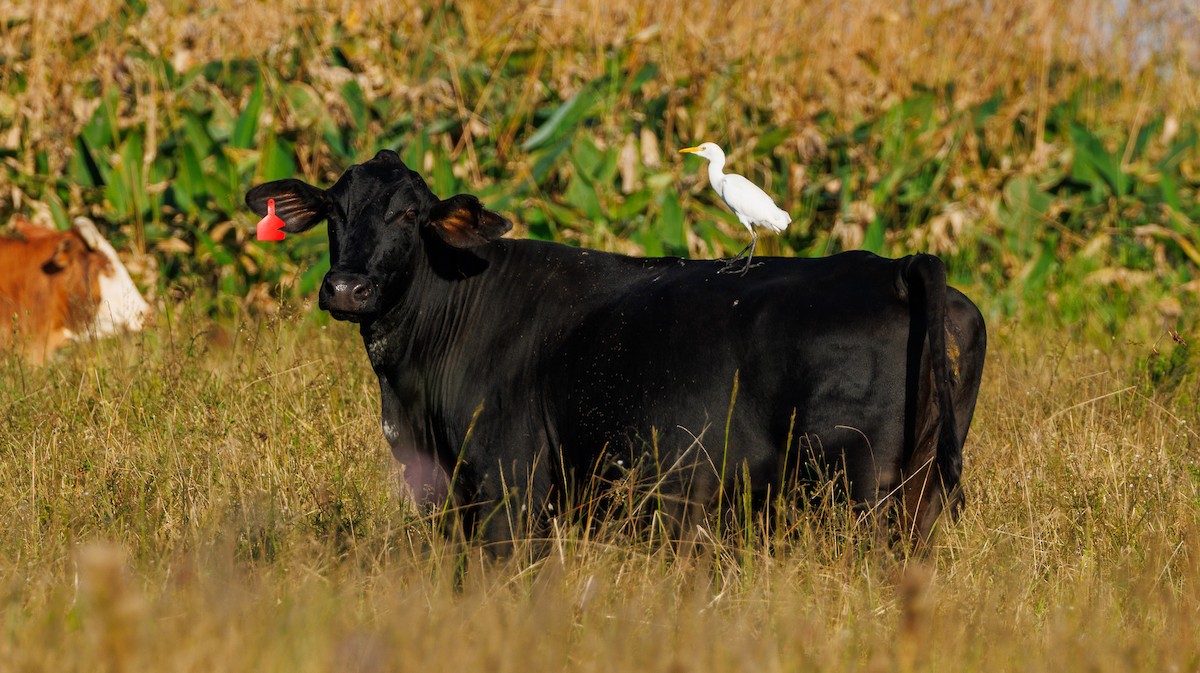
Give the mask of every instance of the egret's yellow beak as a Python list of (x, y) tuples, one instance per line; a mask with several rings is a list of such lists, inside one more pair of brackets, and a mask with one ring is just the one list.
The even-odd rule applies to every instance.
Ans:
[(679, 150), (680, 153), (695, 153), (699, 151), (700, 147), (690, 147), (688, 148), (684, 148)]

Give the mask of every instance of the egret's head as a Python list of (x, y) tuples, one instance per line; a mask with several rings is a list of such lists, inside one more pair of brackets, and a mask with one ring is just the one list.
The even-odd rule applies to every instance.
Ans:
[(686, 148), (679, 150), (682, 153), (687, 153), (696, 154), (711, 161), (723, 160), (725, 156), (721, 148), (714, 143), (710, 142), (705, 142), (695, 147)]

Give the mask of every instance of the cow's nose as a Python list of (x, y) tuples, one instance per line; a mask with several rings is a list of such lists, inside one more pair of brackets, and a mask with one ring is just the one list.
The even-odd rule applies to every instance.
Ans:
[(373, 293), (372, 288), (369, 282), (361, 281), (353, 284), (350, 288), (350, 292), (353, 299), (358, 302), (365, 302), (370, 298)]
[(371, 315), (377, 310), (377, 295), (374, 285), (368, 277), (360, 274), (340, 273), (326, 273), (319, 296), (319, 302), (322, 309), (329, 311), (337, 318), (351, 320)]

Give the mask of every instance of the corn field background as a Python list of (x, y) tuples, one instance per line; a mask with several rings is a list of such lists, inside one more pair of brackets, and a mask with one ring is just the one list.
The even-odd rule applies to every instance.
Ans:
[[(80, 346), (35, 370), (8, 356), (0, 365), (0, 551), (0, 670), (766, 670), (1200, 670), (1200, 380), (1196, 377), (1200, 264), (1200, 9), (1188, 0), (838, 1), (331, 2), (0, 1), (0, 223), (19, 213), (64, 228), (76, 214), (95, 218), (158, 311), (157, 326), (136, 337)], [(354, 330), (315, 311), (315, 290), (328, 265), (323, 230), (260, 244), (241, 197), (253, 183), (294, 175), (323, 186), (382, 147), (394, 149), (442, 196), (470, 191), (517, 223), (513, 234), (640, 255), (726, 256), (742, 248), (745, 232), (707, 185), (702, 162), (676, 152), (706, 140), (722, 145), (734, 170), (762, 185), (795, 219), (785, 236), (764, 240), (759, 252), (812, 257), (860, 247), (888, 255), (933, 251), (987, 316), (991, 341), (980, 407), (965, 450), (966, 511), (922, 558), (866, 545), (846, 516), (791, 510), (773, 527), (749, 523), (687, 560), (616, 522), (599, 527), (564, 518), (549, 559), (499, 560), (448, 543), (399, 496), (397, 472), (378, 427), (377, 389)]]

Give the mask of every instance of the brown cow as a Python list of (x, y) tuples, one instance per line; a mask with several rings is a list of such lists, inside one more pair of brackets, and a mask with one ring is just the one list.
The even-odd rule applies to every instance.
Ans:
[(94, 224), (85, 218), (78, 218), (73, 228), (62, 232), (40, 226), (22, 218), (13, 221), (19, 238), (0, 237), (0, 350), (16, 350), (32, 363), (41, 363), (56, 350), (72, 340), (109, 335), (124, 330), (139, 331), (150, 311), (111, 245), (100, 235)]

